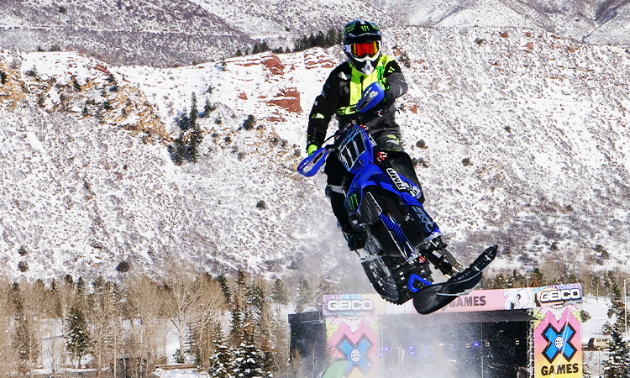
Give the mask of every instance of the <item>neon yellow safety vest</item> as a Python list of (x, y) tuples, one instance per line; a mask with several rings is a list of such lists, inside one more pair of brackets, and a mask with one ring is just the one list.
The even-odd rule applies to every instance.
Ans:
[(386, 82), (384, 76), (384, 72), (386, 65), (394, 59), (387, 55), (383, 54), (379, 59), (378, 64), (370, 75), (366, 75), (352, 67), (352, 75), (349, 84), (349, 106), (340, 108), (337, 110), (337, 114), (342, 115), (347, 115), (356, 113), (356, 106), (361, 98), (364, 89), (368, 87), (371, 84), (378, 81), (386, 90)]

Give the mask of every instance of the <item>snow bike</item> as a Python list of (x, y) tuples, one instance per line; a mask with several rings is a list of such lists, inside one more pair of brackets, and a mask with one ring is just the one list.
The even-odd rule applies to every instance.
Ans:
[[(344, 204), (354, 228), (367, 232), (367, 240), (365, 246), (357, 251), (366, 274), (376, 291), (386, 300), (396, 304), (402, 304), (413, 298), (415, 308), (419, 313), (426, 314), (443, 307), (460, 295), (470, 291), (480, 282), (482, 270), (496, 257), (497, 246), (492, 246), (485, 251), (466, 269), (446, 250), (438, 226), (427, 213), (419, 201), (422, 195), (421, 189), (406, 177), (400, 174), (394, 163), (362, 126), (351, 123), (337, 131), (329, 140), (334, 137), (334, 143), (324, 146), (302, 161), (298, 167), (298, 172), (307, 177), (313, 176), (323, 165), (330, 152), (335, 151), (339, 160), (349, 173), (348, 179), (344, 180), (343, 189), (346, 196)], [(359, 104), (363, 104), (361, 111), (365, 111), (382, 100), (384, 95), (381, 86), (376, 83), (366, 89)], [(433, 284), (430, 264), (450, 278), (445, 282)]]

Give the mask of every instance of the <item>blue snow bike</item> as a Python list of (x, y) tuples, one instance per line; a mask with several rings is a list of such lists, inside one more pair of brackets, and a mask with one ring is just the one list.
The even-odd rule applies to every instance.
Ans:
[[(405, 176), (400, 174), (385, 152), (380, 150), (376, 142), (365, 128), (353, 122), (338, 130), (329, 140), (333, 138), (333, 143), (324, 146), (302, 161), (298, 167), (298, 172), (307, 177), (315, 175), (324, 164), (331, 151), (335, 151), (339, 160), (348, 172), (343, 187), (346, 198), (344, 203), (353, 227), (367, 231), (367, 240), (364, 248), (357, 251), (366, 274), (376, 291), (386, 300), (396, 304), (402, 304), (413, 298), (416, 310), (422, 314), (428, 314), (445, 306), (458, 296), (470, 291), (480, 282), (483, 269), (496, 257), (497, 245), (487, 249), (466, 269), (445, 249), (440, 237), (441, 233), (438, 226), (425, 210), (419, 200), (423, 191)], [(375, 82), (365, 90), (360, 103), (363, 112), (383, 99), (383, 88)], [(431, 265), (449, 278), (445, 282), (433, 283)]]

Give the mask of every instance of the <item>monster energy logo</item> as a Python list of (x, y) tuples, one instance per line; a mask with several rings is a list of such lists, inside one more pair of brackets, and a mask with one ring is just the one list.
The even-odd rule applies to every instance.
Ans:
[(359, 205), (359, 199), (356, 193), (355, 193), (350, 196), (347, 198), (348, 207), (353, 211), (357, 209)]
[[(378, 26), (372, 23), (368, 23), (368, 25), (361, 25), (360, 27), (363, 31), (368, 32), (370, 29), (370, 27), (375, 30), (377, 31), (379, 30)], [(349, 32), (355, 29), (358, 25), (358, 23), (354, 23), (350, 25), (345, 27), (344, 30), (347, 32)]]

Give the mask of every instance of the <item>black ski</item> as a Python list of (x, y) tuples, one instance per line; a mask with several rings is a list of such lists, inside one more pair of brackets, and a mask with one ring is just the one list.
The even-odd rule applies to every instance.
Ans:
[(488, 248), (465, 270), (452, 277), (446, 282), (434, 284), (430, 286), (420, 289), (415, 295), (413, 299), (413, 304), (417, 312), (421, 314), (428, 314), (438, 310), (449, 304), (458, 296), (466, 294), (473, 290), (481, 280), (483, 271), (496, 257), (498, 246), (495, 245)]

